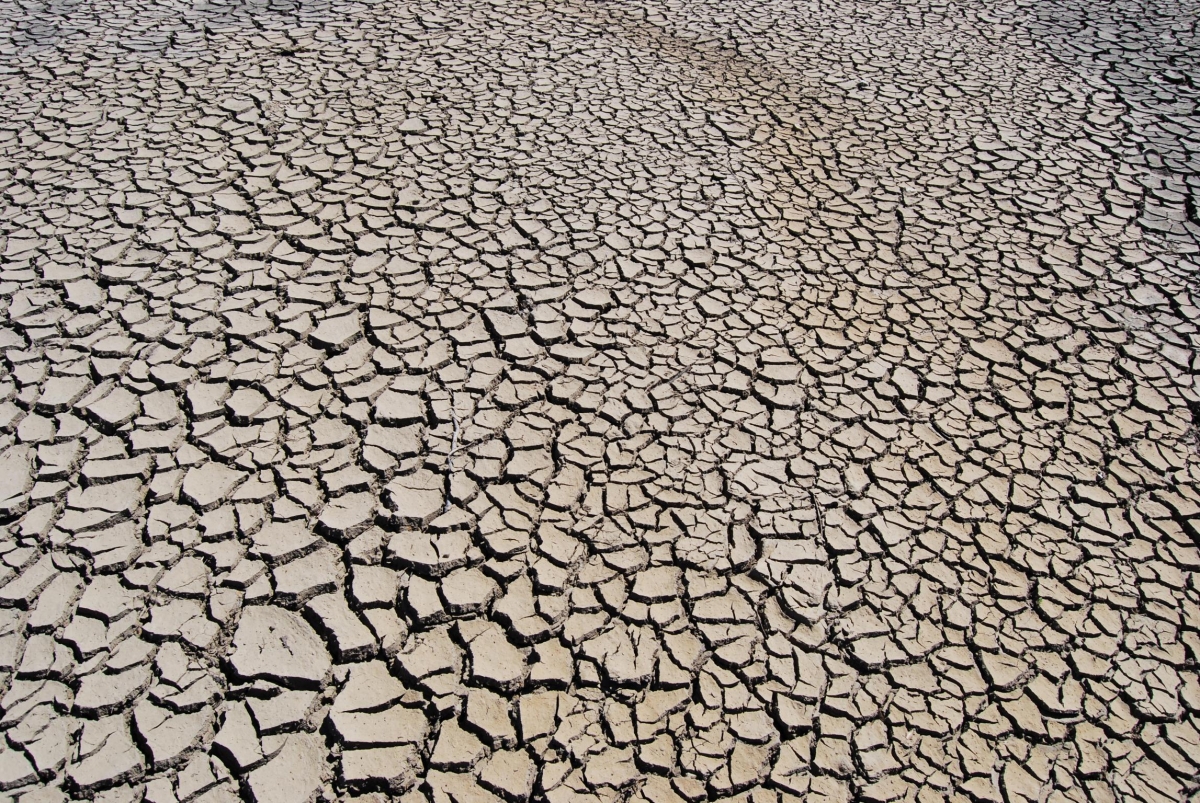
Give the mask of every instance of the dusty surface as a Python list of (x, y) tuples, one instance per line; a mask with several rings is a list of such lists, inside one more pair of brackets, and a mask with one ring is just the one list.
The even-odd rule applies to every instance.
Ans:
[(0, 1), (0, 544), (0, 800), (121, 802), (492, 801), (1181, 801), (1198, 789), (1200, 457), (1197, 453), (1200, 151), (1196, 3), (1088, 3), (482, 2), (246, 4)]

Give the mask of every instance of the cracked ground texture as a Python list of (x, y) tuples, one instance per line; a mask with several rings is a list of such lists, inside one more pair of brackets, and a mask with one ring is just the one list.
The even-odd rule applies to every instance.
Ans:
[(0, 801), (137, 803), (505, 802), (1181, 801), (1200, 795), (1200, 452), (1200, 282), (1200, 7), (1194, 2), (882, 2), (481, 0), (303, 4), (0, 1)]

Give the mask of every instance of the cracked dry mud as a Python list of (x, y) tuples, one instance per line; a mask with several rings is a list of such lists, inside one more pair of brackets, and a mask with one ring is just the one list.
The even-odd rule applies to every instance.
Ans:
[(266, 4), (0, 0), (0, 545), (0, 801), (125, 803), (511, 802), (1180, 801), (1200, 793), (1200, 466), (1195, 429), (1200, 403), (1200, 65), (1195, 2), (585, 2), (581, 0)]

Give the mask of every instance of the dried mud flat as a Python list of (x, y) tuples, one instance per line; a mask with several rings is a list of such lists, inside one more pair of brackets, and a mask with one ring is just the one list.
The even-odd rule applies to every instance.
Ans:
[(0, 1), (0, 801), (137, 803), (511, 802), (1182, 801), (1200, 790), (1200, 551), (1200, 333), (1200, 37), (1196, 2), (583, 2), (174, 3)]

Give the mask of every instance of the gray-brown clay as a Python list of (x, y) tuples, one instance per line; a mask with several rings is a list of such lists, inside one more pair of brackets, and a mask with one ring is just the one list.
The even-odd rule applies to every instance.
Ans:
[(1169, 802), (1200, 799), (1200, 451), (1200, 43), (1195, 2), (672, 0), (177, 2), (166, 0), (0, 1), (0, 803), (332, 803), (528, 803)]

